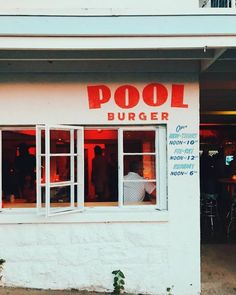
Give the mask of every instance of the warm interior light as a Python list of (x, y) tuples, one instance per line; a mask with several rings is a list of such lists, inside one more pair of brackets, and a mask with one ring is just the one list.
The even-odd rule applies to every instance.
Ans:
[(207, 111), (205, 112), (201, 112), (202, 115), (236, 115), (236, 111)]
[(215, 137), (216, 139), (219, 135), (218, 132), (216, 130), (204, 129), (200, 129), (200, 137), (203, 138)]

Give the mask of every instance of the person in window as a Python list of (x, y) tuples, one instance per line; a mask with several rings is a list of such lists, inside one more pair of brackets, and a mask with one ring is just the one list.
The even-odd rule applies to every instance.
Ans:
[(8, 162), (7, 160), (3, 159), (2, 164), (2, 187), (3, 191), (4, 201), (10, 201), (11, 199), (11, 195), (15, 196), (19, 195), (16, 175), (13, 163)]
[(147, 194), (149, 194), (151, 198), (156, 198), (156, 187), (152, 182), (148, 182), (141, 176), (142, 174), (141, 163), (137, 161), (132, 161), (130, 164), (129, 168), (129, 172), (128, 174), (124, 176), (124, 203), (128, 202), (129, 203), (141, 202), (144, 201), (146, 193)]
[(95, 192), (97, 199), (97, 201), (105, 201), (107, 200), (108, 192), (108, 162), (102, 152), (102, 148), (98, 145), (94, 147), (94, 152), (95, 156), (92, 161), (92, 172), (91, 179), (93, 184), (95, 188)]
[(16, 158), (15, 161), (15, 168), (18, 181), (19, 190), (20, 194), (20, 198), (25, 197), (30, 200), (32, 198), (28, 192), (30, 191), (31, 193), (35, 195), (34, 191), (35, 185), (36, 174), (35, 173), (36, 161), (35, 156), (30, 154), (27, 146), (24, 142), (19, 145), (19, 154)]

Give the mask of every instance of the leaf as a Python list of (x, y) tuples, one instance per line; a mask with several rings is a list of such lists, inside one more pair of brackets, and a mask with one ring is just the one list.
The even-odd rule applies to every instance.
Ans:
[(4, 259), (0, 259), (0, 265), (4, 264), (6, 261)]
[(113, 285), (114, 287), (113, 294), (117, 295), (121, 294), (121, 290), (124, 290), (124, 286), (125, 282), (123, 279), (125, 278), (124, 273), (120, 270), (116, 270), (112, 271), (112, 274), (116, 275), (114, 277), (114, 281)]
[(120, 287), (119, 289), (118, 287), (114, 289), (114, 292), (118, 294), (120, 294)]

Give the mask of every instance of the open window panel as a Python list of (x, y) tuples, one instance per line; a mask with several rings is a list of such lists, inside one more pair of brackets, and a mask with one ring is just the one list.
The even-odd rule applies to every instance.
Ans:
[(66, 214), (78, 211), (82, 211), (84, 207), (84, 142), (83, 127), (58, 125), (41, 125), (36, 127), (36, 146), (37, 154), (36, 158), (37, 176), (37, 207), (39, 212), (44, 212), (47, 216), (51, 216), (59, 214)]
[(0, 188), (1, 195), (0, 197), (1, 207), (6, 208), (36, 208), (36, 149), (35, 128), (32, 126), (23, 127), (7, 126), (1, 128), (0, 135), (0, 157), (1, 175), (0, 182), (1, 190)]
[(120, 206), (152, 206), (161, 209), (166, 209), (166, 134), (165, 127), (135, 127), (120, 128), (119, 131), (119, 181), (119, 202)]

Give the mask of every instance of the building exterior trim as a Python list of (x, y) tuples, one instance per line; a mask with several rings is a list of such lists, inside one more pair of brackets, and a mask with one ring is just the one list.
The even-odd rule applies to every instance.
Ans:
[(185, 16), (123, 16), (113, 17), (109, 16), (105, 17), (98, 16), (88, 17), (64, 17), (56, 16), (52, 17), (48, 16), (0, 16), (0, 35), (5, 36), (14, 36), (18, 35), (23, 36), (177, 36), (189, 36), (224, 35), (235, 35), (236, 20), (235, 15), (191, 15)]

